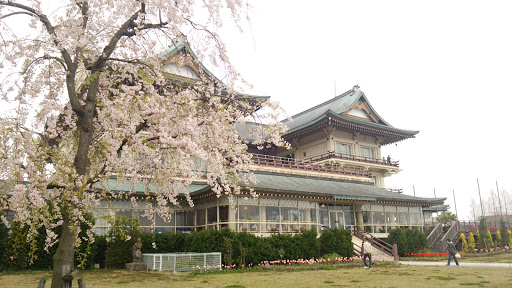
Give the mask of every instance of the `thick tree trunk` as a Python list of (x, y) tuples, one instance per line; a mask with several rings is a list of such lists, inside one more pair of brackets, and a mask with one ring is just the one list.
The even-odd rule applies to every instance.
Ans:
[(53, 258), (53, 269), (52, 288), (66, 288), (71, 287), (71, 282), (65, 281), (61, 278), (74, 270), (74, 255), (75, 251), (74, 246), (75, 242), (75, 238), (73, 233), (69, 226), (70, 226), (70, 222), (69, 217), (67, 211), (63, 211), (63, 215), (62, 234), (60, 238), (59, 237), (58, 248)]

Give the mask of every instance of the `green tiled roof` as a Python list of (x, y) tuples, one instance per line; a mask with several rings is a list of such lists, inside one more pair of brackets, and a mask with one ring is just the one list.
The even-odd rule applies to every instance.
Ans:
[[(156, 192), (160, 189), (156, 186), (148, 183), (147, 187), (144, 183), (138, 183), (135, 185), (133, 185), (126, 183), (119, 182), (114, 179), (109, 179), (107, 182), (94, 184), (93, 187), (97, 189), (104, 189), (115, 192), (116, 191), (132, 191), (136, 193)], [(202, 192), (208, 190), (209, 190), (210, 186), (206, 184), (198, 183), (194, 183), (190, 185), (185, 189), (191, 194), (196, 193)], [(180, 194), (184, 194), (185, 190), (180, 191), (176, 191)]]
[[(285, 120), (282, 122), (291, 129), (285, 134), (289, 134), (316, 123), (323, 119), (329, 115), (346, 121), (385, 130), (411, 135), (416, 135), (419, 131), (412, 131), (399, 129), (392, 126), (385, 121), (377, 113), (370, 104), (365, 95), (360, 89), (356, 91), (352, 89), (321, 104), (304, 111), (291, 117), (293, 121)], [(350, 108), (362, 97), (379, 120), (379, 123), (374, 123), (360, 120), (350, 117), (341, 115)]]
[[(325, 179), (310, 177), (304, 177), (287, 175), (256, 173), (254, 175), (258, 181), (256, 184), (252, 184), (251, 188), (258, 192), (271, 192), (284, 193), (314, 196), (333, 197), (334, 199), (345, 200), (368, 201), (390, 201), (416, 203), (428, 205), (441, 203), (447, 198), (425, 198), (412, 196), (389, 191), (375, 186), (355, 183), (345, 182), (338, 180)], [(244, 187), (243, 183), (239, 184)]]
[(449, 211), (447, 210), (451, 207), (448, 205), (436, 205), (434, 206), (426, 207), (422, 209), (423, 211), (434, 212), (438, 212)]

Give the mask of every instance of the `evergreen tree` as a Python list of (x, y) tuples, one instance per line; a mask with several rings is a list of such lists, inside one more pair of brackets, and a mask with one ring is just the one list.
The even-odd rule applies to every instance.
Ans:
[(496, 235), (496, 239), (497, 247), (502, 247), (502, 239), (501, 232), (499, 231), (497, 231)]
[(492, 236), (490, 232), (491, 231), (487, 231), (486, 235), (486, 239), (485, 239), (487, 246), (488, 249), (493, 248), (494, 248), (494, 244), (492, 238)]
[(486, 247), (485, 242), (484, 244), (483, 237), (481, 235), (480, 231), (478, 231), (476, 237), (477, 238), (476, 247), (478, 249), (482, 249)]
[(463, 251), (467, 251), (469, 248), (468, 244), (465, 237), (464, 233), (461, 233), (460, 237), (462, 244), (462, 249)]
[(474, 251), (476, 247), (475, 245), (475, 241), (474, 236), (472, 232), (470, 232), (469, 237), (469, 247), (471, 251)]
[(508, 240), (508, 230), (505, 222), (504, 219), (500, 219), (500, 228), (501, 244), (500, 242), (501, 247), (509, 246), (510, 244)]

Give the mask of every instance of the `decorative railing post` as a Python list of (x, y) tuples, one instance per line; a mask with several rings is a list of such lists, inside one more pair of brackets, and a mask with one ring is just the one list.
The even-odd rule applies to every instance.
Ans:
[(394, 260), (395, 261), (399, 261), (399, 258), (397, 245), (395, 242), (392, 247), (392, 253)]

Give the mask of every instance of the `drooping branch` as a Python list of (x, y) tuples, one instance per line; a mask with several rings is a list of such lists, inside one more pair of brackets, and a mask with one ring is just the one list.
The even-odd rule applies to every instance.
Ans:
[(58, 48), (62, 56), (67, 69), (66, 82), (67, 90), (71, 105), (74, 111), (78, 114), (82, 114), (84, 108), (80, 105), (79, 100), (76, 96), (75, 85), (75, 78), (76, 70), (78, 66), (73, 62), (71, 56), (68, 51), (64, 48), (58, 40), (55, 28), (51, 23), (47, 16), (37, 11), (33, 8), (19, 3), (8, 1), (0, 1), (0, 5), (7, 6), (23, 10), (23, 14), (26, 14), (38, 18), (41, 23), (45, 26), (47, 32), (52, 36), (54, 45)]

